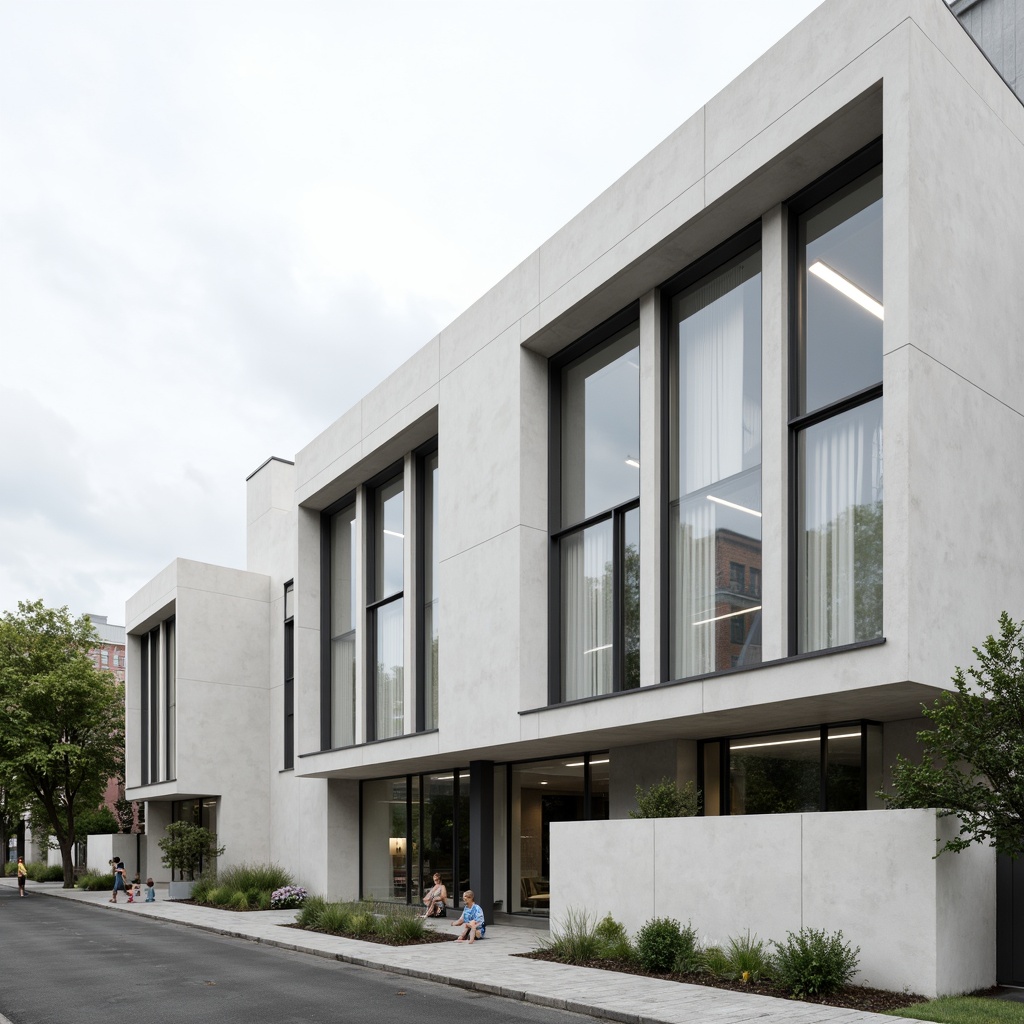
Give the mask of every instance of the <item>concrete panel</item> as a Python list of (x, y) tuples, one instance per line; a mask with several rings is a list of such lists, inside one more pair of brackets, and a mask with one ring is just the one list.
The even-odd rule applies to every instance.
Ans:
[(538, 253), (534, 252), (440, 333), (440, 372), (442, 379), (492, 341), (516, 325), (523, 317), (536, 308), (538, 301)]
[(553, 930), (562, 927), (570, 911), (585, 911), (598, 921), (609, 913), (632, 933), (657, 914), (655, 895), (655, 821), (564, 822), (552, 823), (550, 828), (551, 918)]
[[(440, 558), (444, 560), (501, 534), (520, 523), (520, 387), (521, 354), (518, 345), (518, 332), (513, 328), (447, 375), (440, 387), (441, 401), (438, 426), (442, 479), (440, 491)], [(533, 461), (546, 465), (546, 450), (532, 450)]]
[[(690, 118), (554, 235), (538, 250), (540, 299), (548, 297), (598, 262), (613, 248), (694, 186), (702, 178), (704, 167), (704, 111), (699, 111)], [(602, 279), (609, 275), (602, 271)]]
[(1024, 533), (1020, 526), (1020, 509), (1024, 488), (1024, 467), (1018, 454), (1024, 450), (1024, 417), (944, 365), (915, 349), (910, 356), (909, 394), (911, 433), (908, 487), (912, 502), (907, 573), (912, 678), (947, 686), (955, 666), (972, 663), (971, 649), (997, 630), (1000, 611), (1008, 610), (1017, 617), (1024, 606), (1024, 576), (1014, 568), (1024, 564)]
[[(551, 828), (551, 901), (553, 921), (561, 920), (570, 907), (599, 918), (609, 912), (632, 933), (654, 916), (690, 921), (705, 941), (721, 943), (749, 932), (768, 942), (805, 927), (844, 932), (844, 939), (861, 949), (859, 983), (935, 996), (994, 984), (995, 862), (991, 850), (972, 851), (970, 856), (934, 859), (936, 838), (946, 827), (932, 810), (883, 811), (561, 823)], [(978, 949), (964, 948), (977, 937)]]

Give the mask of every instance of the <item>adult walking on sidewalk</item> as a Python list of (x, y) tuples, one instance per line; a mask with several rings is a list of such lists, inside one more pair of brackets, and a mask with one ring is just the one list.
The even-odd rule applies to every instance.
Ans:
[(109, 902), (118, 903), (117, 897), (118, 891), (126, 891), (126, 874), (124, 866), (119, 857), (115, 856), (113, 859), (113, 866), (114, 878), (112, 895)]
[(26, 896), (26, 881), (28, 872), (23, 860), (23, 857), (19, 856), (17, 866), (17, 877), (19, 893), (20, 898)]

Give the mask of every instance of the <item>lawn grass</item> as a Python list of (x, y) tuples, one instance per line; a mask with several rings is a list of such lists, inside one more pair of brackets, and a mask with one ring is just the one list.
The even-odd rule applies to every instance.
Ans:
[(890, 1011), (891, 1016), (936, 1022), (940, 1024), (1004, 1024), (1024, 1024), (1024, 1003), (972, 996), (957, 997), (943, 997), (932, 1001), (920, 1003), (903, 1009)]

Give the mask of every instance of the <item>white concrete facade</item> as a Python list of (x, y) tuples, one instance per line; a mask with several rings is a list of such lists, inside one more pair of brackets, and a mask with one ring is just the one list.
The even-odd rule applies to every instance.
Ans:
[[(176, 561), (128, 602), (128, 798), (146, 801), (151, 841), (176, 800), (214, 800), (226, 862), (272, 860), (288, 864), (303, 884), (334, 897), (355, 897), (361, 888), (360, 782), (496, 764), (495, 779), (509, 779), (502, 764), (607, 751), (609, 822), (586, 822), (594, 834), (623, 827), (635, 786), (663, 777), (697, 778), (701, 740), (854, 721), (880, 723), (883, 770), (912, 745), (922, 703), (948, 688), (952, 669), (994, 628), (1002, 609), (1020, 616), (1024, 598), (1019, 519), (1024, 473), (1014, 454), (1024, 448), (1024, 290), (1019, 287), (1020, 238), (1024, 237), (1024, 109), (940, 0), (828, 0), (440, 334), (287, 462), (272, 458), (249, 479), (247, 571)], [(793, 493), (790, 416), (790, 198), (879, 138), (883, 145), (885, 472), (883, 642), (795, 658), (790, 630)], [(752, 225), (761, 245), (762, 664), (678, 680), (665, 676), (665, 358), (662, 284)], [(640, 686), (583, 701), (551, 703), (551, 358), (635, 302), (640, 351)], [(406, 600), (403, 735), (373, 740), (367, 706), (370, 664), (365, 536), (357, 567), (355, 743), (325, 743), (322, 716), (327, 661), (324, 513), (349, 495), (366, 523), (376, 477), (396, 465), (405, 483), (405, 592), (411, 599), (420, 583), (414, 536), (420, 520), (416, 452), (435, 438), (440, 469), (438, 532), (438, 728), (417, 732), (419, 618)], [(174, 618), (177, 684), (173, 777), (141, 781), (141, 637)], [(294, 580), (294, 767), (284, 770), (284, 586)], [(472, 885), (513, 905), (520, 888), (503, 840), (469, 859), (489, 876)], [(769, 833), (786, 823), (764, 817), (679, 823), (679, 827)], [(477, 811), (505, 837), (507, 789), (497, 783)], [(551, 905), (575, 891), (552, 833)], [(931, 857), (934, 833), (919, 824), (907, 831), (908, 858)], [(843, 828), (872, 837), (880, 819), (865, 810), (843, 817)], [(913, 987), (924, 991), (943, 964), (936, 946)], [(826, 814), (801, 816), (808, 834), (840, 822)], [(935, 909), (942, 897), (937, 883), (912, 893)], [(843, 926), (825, 915), (812, 921), (830, 929)], [(726, 925), (700, 924), (724, 938)], [(617, 848), (594, 837), (592, 849)]]

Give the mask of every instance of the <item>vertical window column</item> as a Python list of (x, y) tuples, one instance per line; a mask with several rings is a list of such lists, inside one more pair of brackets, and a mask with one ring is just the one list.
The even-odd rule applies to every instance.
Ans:
[(285, 770), (294, 768), (295, 735), (294, 730), (294, 583), (289, 581), (284, 587), (283, 670), (283, 701), (284, 705), (283, 712), (284, 731), (283, 742), (283, 766)]
[[(741, 251), (711, 273), (694, 280), (714, 257), (682, 276), (669, 305), (668, 399), (669, 669), (671, 678), (683, 678), (761, 662), (761, 597), (751, 586), (761, 573), (761, 255), (758, 244)], [(731, 249), (750, 244), (749, 236), (736, 240)]]
[(350, 500), (341, 509), (327, 515), (324, 544), (328, 547), (326, 592), (327, 596), (327, 634), (329, 638), (325, 684), (322, 700), (321, 745), (325, 749), (351, 745), (356, 742), (357, 644), (357, 549), (358, 521), (355, 501)]
[(438, 728), (438, 659), (439, 639), (438, 616), (439, 595), (438, 584), (439, 473), (438, 454), (435, 450), (423, 456), (420, 463), (418, 517), (420, 525), (419, 567), (421, 591), (422, 621), (419, 636), (420, 658), (418, 694), (417, 727), (420, 731)]
[(797, 378), (790, 425), (795, 463), (796, 604), (791, 645), (794, 653), (819, 650), (882, 637), (883, 439), (882, 395), (883, 285), (882, 237), (883, 209), (881, 165), (875, 166), (850, 180), (866, 164), (880, 159), (880, 144), (865, 152), (820, 184), (803, 202), (796, 201), (795, 246), (798, 265), (795, 334)]
[(372, 495), (372, 527), (369, 538), (371, 549), (368, 606), (369, 633), (372, 655), (369, 659), (370, 688), (368, 738), (384, 739), (404, 735), (405, 642), (404, 613), (405, 565), (405, 504), (403, 468), (399, 468), (391, 479), (375, 488)]
[(554, 609), (551, 702), (568, 701), (639, 686), (640, 576), (640, 375), (639, 328), (633, 307), (601, 329), (604, 338), (584, 339), (553, 364), (553, 435), (558, 441), (551, 458), (555, 468), (552, 491), (552, 605)]

